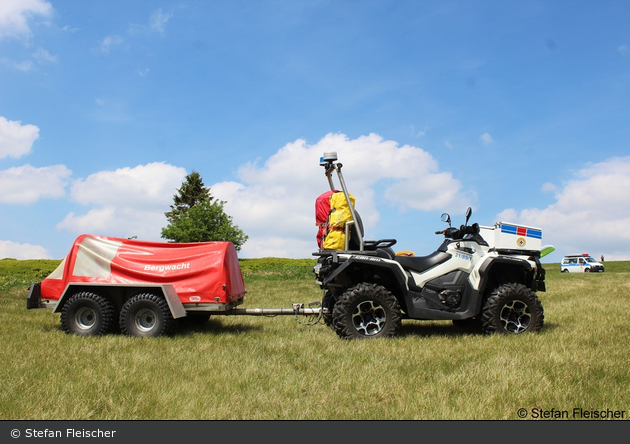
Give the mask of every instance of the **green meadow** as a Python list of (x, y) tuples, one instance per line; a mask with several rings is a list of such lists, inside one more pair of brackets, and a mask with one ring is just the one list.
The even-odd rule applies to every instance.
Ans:
[[(539, 294), (545, 310), (545, 325), (539, 333), (513, 336), (489, 336), (456, 327), (449, 322), (403, 321), (402, 333), (393, 339), (344, 341), (322, 323), (305, 326), (306, 319), (292, 317), (214, 316), (204, 325), (179, 325), (174, 336), (142, 339), (113, 334), (100, 337), (79, 337), (62, 332), (58, 315), (48, 310), (26, 310), (29, 283), (42, 281), (60, 262), (51, 260), (1, 260), (0, 273), (0, 420), (471, 420), (566, 419), (627, 419), (630, 408), (630, 367), (627, 362), (630, 339), (630, 262), (606, 262), (605, 274), (560, 274), (558, 264), (547, 264), (547, 291)], [(314, 260), (266, 259), (240, 260), (247, 291), (243, 308), (276, 308), (322, 300), (311, 270)]]

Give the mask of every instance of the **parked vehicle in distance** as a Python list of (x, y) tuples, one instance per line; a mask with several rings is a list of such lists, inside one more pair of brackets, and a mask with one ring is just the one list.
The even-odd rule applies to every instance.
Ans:
[(604, 265), (598, 262), (587, 253), (576, 255), (565, 255), (561, 264), (561, 272), (564, 273), (604, 272)]

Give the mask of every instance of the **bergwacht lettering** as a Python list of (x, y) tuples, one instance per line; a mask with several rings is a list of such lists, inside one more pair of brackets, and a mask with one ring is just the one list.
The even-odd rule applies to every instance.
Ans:
[(161, 272), (174, 270), (178, 270), (189, 269), (190, 267), (190, 263), (179, 263), (181, 264), (163, 265), (145, 265), (144, 270), (145, 271), (156, 271)]

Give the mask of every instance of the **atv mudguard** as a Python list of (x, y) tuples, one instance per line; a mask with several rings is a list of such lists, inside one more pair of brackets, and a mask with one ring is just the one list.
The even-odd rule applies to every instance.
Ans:
[[(388, 277), (393, 284), (393, 288), (387, 288), (398, 297), (408, 292), (408, 278), (402, 266), (396, 262), (379, 257), (376, 255), (360, 255), (344, 252), (332, 252), (333, 263), (340, 263), (339, 258), (339, 254), (347, 254), (350, 256), (344, 261), (328, 275), (323, 279), (322, 286), (327, 287), (340, 287), (345, 286), (341, 282), (337, 283), (341, 275), (348, 272), (353, 267), (357, 265), (361, 266), (362, 270), (373, 272), (373, 273), (380, 272), (382, 278)], [(348, 286), (360, 282), (347, 282)]]

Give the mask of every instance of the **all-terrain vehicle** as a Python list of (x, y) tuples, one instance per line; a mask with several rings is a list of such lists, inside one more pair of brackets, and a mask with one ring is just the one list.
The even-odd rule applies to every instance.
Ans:
[[(402, 319), (429, 320), (451, 320), (455, 324), (471, 326), (487, 333), (513, 333), (536, 332), (542, 328), (544, 319), (543, 307), (535, 292), (545, 291), (545, 271), (540, 262), (541, 251), (552, 252), (553, 246), (541, 247), (542, 231), (537, 228), (500, 222), (491, 227), (481, 227), (476, 223), (468, 225), (472, 212), (470, 207), (466, 213), (465, 223), (458, 228), (452, 227), (450, 215), (443, 213), (442, 220), (450, 226), (435, 233), (445, 237), (438, 250), (426, 256), (416, 256), (410, 252), (395, 253), (391, 246), (397, 243), (395, 239), (364, 241), (361, 218), (352, 205), (347, 205), (348, 217), (343, 227), (327, 232), (343, 235), (343, 249), (327, 249), (325, 240), (313, 255), (318, 257), (314, 270), (317, 283), (323, 291), (322, 306), (324, 322), (334, 329), (339, 336), (346, 339), (388, 337), (396, 335), (400, 331)], [(337, 194), (342, 192), (346, 202), (354, 202), (353, 196), (349, 194), (341, 172), (342, 164), (337, 162), (337, 153), (324, 153), (320, 163), (325, 169), (331, 191)], [(335, 191), (332, 174), (336, 170), (342, 191)]]

